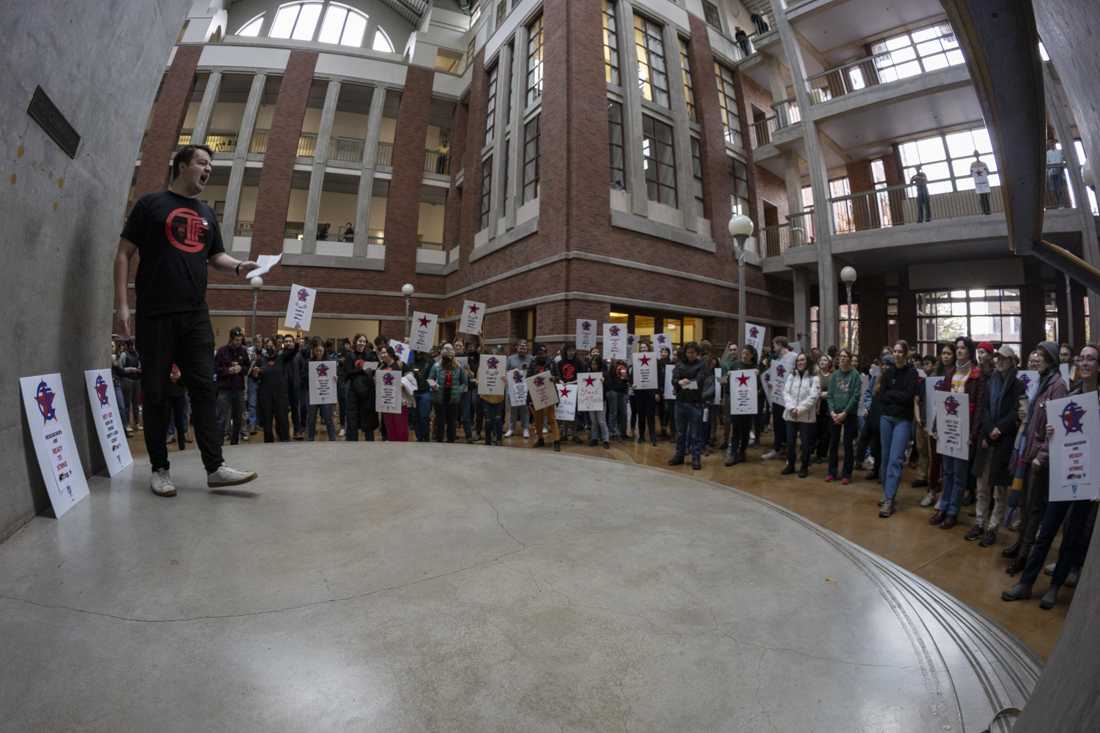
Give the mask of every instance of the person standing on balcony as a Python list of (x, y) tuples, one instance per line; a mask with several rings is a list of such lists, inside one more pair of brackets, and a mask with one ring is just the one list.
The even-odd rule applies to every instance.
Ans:
[(922, 166), (918, 165), (915, 172), (910, 181), (910, 185), (915, 186), (917, 195), (918, 223), (929, 222), (932, 220), (931, 214), (927, 175), (922, 171)]
[(970, 165), (970, 170), (976, 192), (979, 198), (981, 208), (983, 215), (988, 215), (991, 213), (990, 206), (990, 198), (989, 169), (985, 162), (981, 160), (979, 151), (975, 150), (974, 155), (975, 161)]
[(1055, 139), (1050, 139), (1047, 144), (1046, 159), (1046, 168), (1047, 186), (1051, 201), (1051, 208), (1061, 208), (1064, 185), (1064, 176), (1065, 160), (1063, 152), (1058, 148)]
[(742, 28), (736, 27), (734, 36), (735, 40), (741, 49), (744, 55), (747, 57), (751, 55), (751, 48), (748, 36)]
[(347, 222), (343, 228), (343, 241), (349, 243), (354, 241), (354, 234), (355, 236), (354, 228), (351, 222)]

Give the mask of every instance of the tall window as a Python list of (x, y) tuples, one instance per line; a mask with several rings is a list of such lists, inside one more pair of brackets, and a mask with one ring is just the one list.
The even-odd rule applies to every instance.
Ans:
[(260, 13), (248, 21), (238, 29), (234, 35), (248, 37), (258, 37), (261, 30), (265, 13)]
[(1021, 312), (1020, 291), (1016, 289), (973, 289), (967, 290), (921, 292), (916, 294), (918, 341), (921, 353), (935, 353), (936, 342), (950, 341), (957, 337), (967, 335), (976, 341), (989, 341), (995, 344), (1006, 343), (1021, 354)]
[(494, 30), (499, 29), (508, 13), (508, 0), (500, 0), (497, 4), (495, 18), (495, 26)]
[(326, 9), (318, 36), (319, 42), (361, 47), (367, 26), (367, 16), (343, 5), (332, 3)]
[(731, 156), (727, 156), (730, 164), (731, 192), (731, 209), (735, 214), (750, 215), (749, 200), (748, 171), (746, 164)]
[(609, 155), (610, 187), (619, 190), (626, 190), (623, 115), (623, 109), (622, 104), (610, 100), (608, 104), (609, 136)]
[(490, 213), (492, 197), (492, 183), (493, 161), (492, 156), (487, 156), (482, 162), (481, 172), (482, 176), (481, 180), (479, 230), (484, 229), (489, 226)]
[(620, 67), (615, 0), (603, 0), (603, 39), (604, 55), (605, 77), (608, 84), (612, 84), (617, 86), (621, 84)]
[(274, 38), (289, 38), (308, 41), (313, 39), (314, 33), (323, 8), (323, 2), (296, 2), (282, 5), (277, 11), (269, 35)]
[(690, 137), (692, 160), (693, 182), (693, 191), (697, 218), (698, 217), (702, 218), (705, 214), (704, 204), (703, 171), (701, 148), (700, 140), (694, 136)]
[(885, 83), (922, 74), (933, 70), (961, 64), (965, 61), (950, 23), (941, 23), (894, 36), (873, 44), (871, 48), (876, 71), (881, 82)]
[(676, 166), (672, 127), (648, 115), (643, 115), (643, 164), (647, 186), (648, 199), (673, 207), (677, 207), (677, 196), (675, 170)]
[(526, 101), (528, 108), (541, 99), (543, 87), (543, 18), (540, 14), (538, 19), (531, 23), (528, 28), (527, 61), (527, 86)]
[(991, 141), (985, 128), (977, 128), (948, 134), (940, 134), (900, 144), (899, 148), (906, 182), (916, 173), (916, 166), (920, 164), (929, 182), (928, 189), (931, 194), (974, 189), (969, 167), (974, 160), (973, 154), (976, 149), (990, 171), (989, 182), (991, 186), (1000, 186), (997, 163), (993, 154)]
[(693, 81), (690, 65), (688, 42), (683, 37), (679, 38), (681, 71), (683, 80), (684, 94), (690, 119), (693, 121), (697, 120)]
[(727, 144), (740, 148), (743, 147), (742, 142), (733, 71), (721, 63), (715, 62), (716, 81), (718, 89), (718, 96), (725, 140)]
[(719, 30), (722, 30), (720, 14), (717, 6), (708, 0), (703, 0), (703, 6), (706, 23)]
[(524, 145), (523, 192), (522, 201), (525, 203), (539, 197), (539, 150), (540, 114), (528, 121), (524, 129)]
[(487, 75), (487, 93), (486, 122), (484, 144), (488, 145), (493, 142), (495, 134), (495, 122), (497, 101), (498, 71), (499, 65), (494, 65)]
[(829, 180), (830, 199), (838, 198), (842, 200), (831, 202), (833, 217), (837, 233), (845, 233), (855, 231), (855, 227), (849, 179), (846, 177)]
[(382, 28), (378, 28), (375, 33), (372, 43), (372, 50), (380, 52), (394, 53), (395, 49), (393, 44), (387, 33)]
[(634, 15), (634, 38), (637, 52), (638, 66), (638, 82), (644, 99), (669, 109), (668, 80), (661, 26), (640, 15)]
[(876, 202), (879, 219), (883, 228), (892, 226), (892, 214), (890, 204), (890, 198), (885, 170), (885, 164), (882, 158), (871, 160), (872, 176), (876, 193)]
[[(853, 357), (858, 358), (859, 354), (859, 303), (852, 303), (850, 312), (847, 303), (839, 305), (839, 330), (840, 342), (839, 346), (846, 347), (850, 342), (853, 353)], [(849, 332), (852, 336), (849, 342)]]

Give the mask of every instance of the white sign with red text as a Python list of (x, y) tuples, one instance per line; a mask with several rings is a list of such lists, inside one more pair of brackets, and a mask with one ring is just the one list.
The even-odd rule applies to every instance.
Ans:
[(20, 383), (29, 430), (42, 475), (56, 518), (60, 518), (90, 492), (74, 440), (60, 373), (22, 377)]
[(417, 352), (430, 352), (436, 343), (438, 315), (414, 311), (412, 322), (412, 332), (410, 338), (410, 349)]
[(287, 311), (284, 323), (287, 328), (309, 332), (316, 299), (317, 290), (296, 284), (292, 284), (290, 288), (290, 294)]
[(481, 302), (466, 300), (463, 303), (463, 308), (459, 323), (458, 331), (461, 333), (480, 335), (482, 331), (482, 325), (485, 314), (486, 304)]
[(107, 464), (109, 475), (113, 477), (131, 465), (133, 461), (125, 433), (124, 418), (119, 412), (110, 369), (85, 370), (85, 380), (92, 414), (94, 418), (102, 452)]

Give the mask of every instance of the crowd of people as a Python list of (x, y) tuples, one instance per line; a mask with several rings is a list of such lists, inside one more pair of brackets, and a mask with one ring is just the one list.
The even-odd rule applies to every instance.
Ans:
[[(320, 423), (329, 439), (456, 442), (459, 438), (492, 446), (515, 435), (537, 448), (548, 444), (557, 452), (569, 441), (608, 448), (613, 441), (672, 442), (671, 464), (701, 468), (704, 458), (718, 453), (728, 468), (748, 460), (747, 448), (772, 443), (760, 459), (785, 458), (780, 474), (807, 478), (821, 464), (824, 482), (851, 483), (858, 466), (868, 471), (864, 479), (882, 484), (878, 516), (887, 520), (898, 510), (903, 471), (908, 465), (916, 472), (909, 484), (924, 495), (916, 504), (929, 510), (929, 524), (947, 531), (960, 523), (964, 506), (974, 518), (963, 537), (986, 549), (1008, 528), (1017, 536), (1003, 551), (1009, 575), (1023, 575), (1003, 596), (1006, 601), (1028, 598), (1060, 529), (1063, 542), (1042, 607), (1054, 606), (1060, 586), (1075, 584), (1095, 521), (1095, 502), (1048, 502), (1049, 462), (1045, 402), (1070, 394), (1097, 389), (1097, 348), (1087, 345), (1075, 356), (1068, 345), (1042, 341), (1021, 364), (1013, 348), (962, 338), (940, 345), (937, 355), (917, 355), (902, 339), (861, 367), (848, 349), (795, 353), (785, 336), (775, 337), (767, 353), (729, 343), (723, 349), (703, 340), (658, 352), (658, 384), (666, 385), (666, 370), (671, 369), (672, 399), (661, 389), (636, 389), (630, 361), (605, 359), (598, 347), (581, 354), (570, 344), (551, 353), (545, 345), (517, 341), (509, 351), (495, 345), (490, 351), (527, 376), (544, 373), (556, 382), (572, 383), (582, 374), (599, 373), (603, 382), (603, 410), (576, 412), (576, 420), (558, 422), (553, 407), (536, 410), (530, 404), (511, 406), (509, 397), (478, 393), (480, 345), (460, 338), (403, 361), (387, 338), (359, 336), (339, 342), (296, 335), (245, 338), (237, 327), (214, 355), (219, 429), (231, 444), (262, 432), (264, 441), (316, 440)], [(935, 390), (967, 394), (970, 414), (969, 458), (940, 455), (926, 380), (935, 380)], [(130, 434), (140, 426), (139, 389), (141, 362), (131, 342), (119, 342), (114, 365), (117, 397)], [(401, 414), (376, 411), (374, 370), (379, 368), (411, 374), (416, 388), (404, 390)], [(757, 414), (730, 415), (729, 373), (744, 370), (758, 371)], [(337, 404), (310, 404), (309, 376), (310, 362), (337, 362)], [(178, 370), (173, 364), (170, 399), (174, 437), (182, 450), (187, 443), (187, 401)], [(1039, 373), (1038, 387), (1029, 392), (1019, 370)], [(791, 362), (794, 366), (777, 384), (773, 364)], [(650, 342), (641, 338), (636, 350), (649, 352)]]

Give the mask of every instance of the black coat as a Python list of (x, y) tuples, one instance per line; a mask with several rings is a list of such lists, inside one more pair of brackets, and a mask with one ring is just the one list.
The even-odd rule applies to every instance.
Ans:
[(288, 409), (290, 390), (289, 376), (298, 351), (297, 346), (292, 350), (281, 349), (274, 354), (261, 359), (259, 365), (260, 373), (257, 379), (257, 408), (260, 414), (269, 415), (280, 409), (284, 411)]
[[(980, 409), (979, 443), (977, 447), (975, 471), (979, 476), (988, 461), (992, 461), (991, 484), (998, 486), (1011, 485), (1013, 474), (1010, 463), (1015, 441), (1019, 426), (1018, 411), (1020, 400), (1025, 398), (1026, 386), (1017, 378), (1017, 371), (1013, 369), (1004, 375), (1002, 389), (997, 403), (993, 405), (990, 385), (987, 381)], [(989, 436), (996, 427), (1000, 432), (1000, 437), (995, 440)], [(990, 382), (995, 379), (1002, 379), (1001, 372), (994, 372), (989, 378)]]

